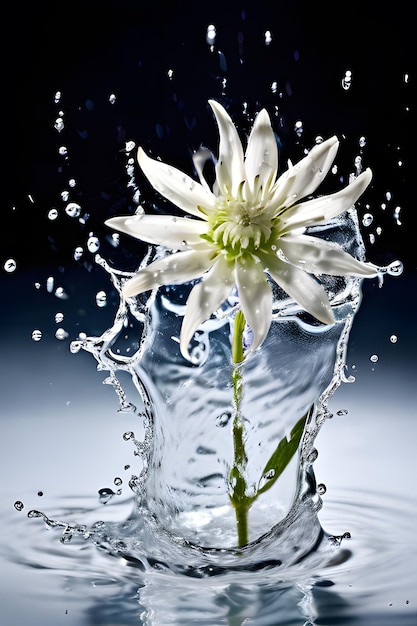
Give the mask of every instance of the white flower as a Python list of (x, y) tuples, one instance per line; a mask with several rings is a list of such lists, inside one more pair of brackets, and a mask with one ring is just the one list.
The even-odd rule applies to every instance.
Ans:
[(322, 274), (375, 276), (377, 268), (354, 258), (336, 244), (304, 234), (306, 227), (323, 223), (349, 209), (369, 185), (372, 175), (369, 168), (342, 190), (327, 196), (305, 199), (313, 193), (327, 174), (338, 150), (338, 139), (333, 137), (313, 147), (307, 156), (294, 166), (290, 163), (288, 170), (277, 179), (278, 154), (276, 141), (266, 109), (258, 113), (249, 137), (245, 155), (235, 126), (224, 108), (216, 101), (209, 101), (219, 128), (220, 141), (215, 184), (212, 191), (201, 174), (199, 183), (177, 169), (147, 156), (142, 149), (138, 149), (138, 163), (155, 189), (179, 208), (196, 218), (161, 215), (140, 215), (110, 218), (107, 225), (146, 242), (171, 249), (173, 253), (157, 260), (142, 269), (124, 285), (124, 295), (128, 297), (164, 285), (185, 283), (202, 277), (192, 288), (188, 298), (181, 331), (180, 348), (184, 357), (188, 358), (188, 346), (196, 329), (218, 309), (236, 286), (240, 306), (253, 333), (252, 352), (261, 345), (270, 328), (272, 312), (272, 291), (267, 279), (267, 274), (292, 298), (308, 312), (325, 324), (334, 324), (334, 317), (326, 292), (315, 276)]

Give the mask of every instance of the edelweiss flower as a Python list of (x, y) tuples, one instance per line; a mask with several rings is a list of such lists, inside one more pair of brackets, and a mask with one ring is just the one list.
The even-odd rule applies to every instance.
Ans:
[(219, 128), (219, 157), (216, 166), (216, 182), (212, 191), (200, 172), (200, 183), (175, 168), (149, 157), (139, 148), (138, 161), (143, 171), (155, 189), (183, 211), (198, 219), (165, 215), (140, 215), (110, 218), (107, 225), (146, 242), (171, 249), (173, 253), (155, 261), (142, 269), (124, 285), (124, 295), (128, 297), (164, 285), (184, 283), (201, 278), (192, 288), (188, 298), (181, 331), (180, 348), (184, 357), (189, 359), (188, 346), (196, 329), (218, 309), (236, 286), (240, 307), (254, 335), (250, 351), (256, 350), (264, 340), (270, 327), (272, 314), (272, 292), (267, 279), (267, 274), (309, 313), (325, 324), (334, 324), (334, 317), (326, 292), (315, 276), (322, 274), (375, 276), (377, 268), (354, 258), (336, 244), (304, 234), (306, 227), (322, 223), (340, 214), (352, 206), (370, 183), (372, 176), (370, 169), (363, 172), (347, 187), (331, 195), (304, 200), (315, 191), (330, 169), (338, 148), (338, 139), (334, 137), (314, 146), (306, 157), (294, 166), (290, 163), (288, 170), (277, 179), (278, 154), (276, 141), (266, 109), (258, 113), (249, 137), (245, 155), (235, 126), (225, 109), (216, 101), (209, 101)]

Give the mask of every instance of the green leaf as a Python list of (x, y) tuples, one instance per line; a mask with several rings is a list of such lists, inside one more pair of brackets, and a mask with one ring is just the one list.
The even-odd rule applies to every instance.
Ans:
[[(295, 425), (291, 431), (289, 441), (285, 436), (280, 442), (268, 461), (263, 471), (261, 478), (267, 481), (262, 487), (257, 490), (256, 497), (270, 489), (283, 472), (296, 452), (302, 437), (306, 420), (311, 410), (311, 408)], [(271, 477), (267, 476), (273, 473)]]

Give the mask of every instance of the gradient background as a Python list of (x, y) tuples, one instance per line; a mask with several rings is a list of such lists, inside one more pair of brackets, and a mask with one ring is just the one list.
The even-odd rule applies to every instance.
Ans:
[[(381, 290), (373, 280), (364, 284), (364, 298), (353, 328), (347, 363), (357, 382), (339, 389), (332, 403), (334, 410), (348, 409), (348, 415), (330, 420), (318, 437), (317, 479), (328, 486), (328, 495), (341, 490), (393, 495), (404, 499), (415, 493), (416, 389), (417, 381), (415, 312), (417, 279), (414, 240), (416, 218), (414, 189), (416, 116), (415, 83), (416, 78), (414, 25), (407, 3), (399, 1), (393, 7), (319, 2), (178, 2), (171, 4), (104, 0), (85, 4), (77, 1), (11, 8), (5, 28), (11, 36), (3, 40), (2, 217), (0, 257), (1, 355), (0, 461), (2, 478), (0, 517), (8, 520), (1, 531), (4, 547), (18, 543), (10, 520), (38, 507), (53, 516), (55, 499), (94, 494), (113, 480), (132, 459), (121, 434), (136, 427), (134, 416), (117, 413), (118, 399), (87, 353), (70, 354), (69, 343), (81, 332), (100, 335), (111, 323), (117, 301), (105, 273), (94, 265), (94, 255), (87, 252), (78, 263), (72, 257), (75, 246), (85, 246), (90, 231), (100, 238), (102, 256), (135, 267), (138, 248), (127, 240), (120, 258), (108, 243), (103, 222), (108, 216), (126, 213), (133, 204), (126, 186), (124, 143), (134, 139), (183, 170), (191, 172), (190, 152), (202, 143), (216, 147), (217, 130), (205, 103), (210, 98), (220, 98), (226, 78), (225, 94), (233, 116), (245, 100), (250, 110), (279, 107), (282, 159), (299, 154), (295, 124), (302, 119), (304, 131), (300, 144), (310, 147), (317, 135), (341, 137), (340, 172), (352, 171), (360, 136), (367, 137), (363, 160), (374, 172), (374, 181), (358, 211), (375, 215), (371, 226), (363, 229), (369, 260), (383, 265), (400, 258), (406, 268), (401, 278), (387, 278)], [(58, 596), (62, 589), (60, 580), (8, 561), (0, 549), (0, 623), (20, 626), (101, 623), (74, 608), (70, 621)], [(66, 215), (60, 194), (72, 176), (78, 183), (71, 195), (89, 215), (85, 225)], [(204, 38), (209, 23), (217, 28), (216, 49), (212, 54)], [(59, 134), (53, 127), (59, 108), (65, 112), (65, 130)], [(103, 288), (108, 294), (108, 306), (99, 309), (94, 295)], [(398, 542), (405, 555), (416, 550), (408, 536)], [(346, 91), (340, 85), (347, 69), (352, 72), (352, 87)], [(324, 506), (323, 521), (345, 528)], [(9, 257), (17, 261), (17, 270), (9, 274), (2, 268)], [(25, 502), (25, 512), (14, 512), (13, 503), (17, 498)], [(69, 335), (62, 342), (54, 337), (60, 325)], [(53, 223), (46, 215), (55, 206), (60, 216)], [(28, 520), (24, 545), (30, 544), (32, 522)], [(61, 286), (69, 297), (60, 300), (53, 292)], [(41, 342), (32, 341), (32, 330), (42, 330)], [(143, 202), (150, 202), (150, 190), (143, 184)], [(59, 599), (48, 603), (45, 585)], [(68, 160), (59, 156), (58, 148), (68, 146)], [(263, 40), (266, 29), (273, 33), (270, 46)], [(54, 277), (54, 290), (48, 293), (46, 280)], [(54, 104), (54, 93), (62, 91), (61, 105)], [(55, 324), (56, 312), (65, 313), (62, 324)], [(408, 596), (415, 614), (417, 599)], [(378, 363), (369, 361), (372, 354), (378, 354)], [(396, 207), (401, 207), (399, 221), (395, 216)], [(278, 81), (276, 94), (269, 86)], [(117, 103), (108, 103), (113, 92)]]

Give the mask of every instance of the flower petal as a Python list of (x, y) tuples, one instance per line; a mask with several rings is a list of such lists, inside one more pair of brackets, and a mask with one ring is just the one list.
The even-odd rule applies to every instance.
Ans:
[(127, 281), (123, 287), (123, 293), (126, 298), (158, 287), (162, 285), (172, 285), (185, 283), (201, 276), (213, 263), (213, 250), (208, 249), (201, 251), (189, 250), (168, 255), (155, 261), (137, 272), (134, 277)]
[(286, 231), (293, 230), (300, 227), (305, 227), (327, 221), (332, 218), (337, 216), (354, 205), (357, 200), (362, 194), (370, 183), (372, 179), (372, 173), (369, 168), (363, 172), (351, 183), (339, 191), (329, 195), (316, 198), (293, 206), (283, 213), (282, 218), (282, 231)]
[(247, 322), (253, 333), (253, 341), (247, 353), (253, 353), (263, 342), (270, 328), (272, 316), (272, 291), (268, 284), (262, 265), (259, 261), (252, 260), (245, 263), (236, 263), (235, 271), (237, 288), (241, 307)]
[(219, 130), (219, 152), (218, 161), (216, 167), (216, 177), (220, 193), (225, 195), (228, 192), (235, 195), (240, 184), (245, 178), (245, 173), (243, 157), (243, 148), (237, 131), (230, 117), (224, 108), (217, 102), (209, 99), (209, 103), (214, 113)]
[(335, 320), (328, 297), (323, 287), (319, 284), (317, 280), (302, 270), (285, 262), (275, 255), (269, 255), (263, 259), (269, 274), (285, 292), (299, 304), (302, 308), (324, 324), (333, 324)]
[(226, 299), (232, 290), (234, 283), (233, 276), (230, 264), (226, 262), (222, 256), (219, 256), (212, 268), (203, 277), (202, 281), (193, 287), (187, 300), (186, 311), (182, 324), (180, 342), (180, 350), (185, 359), (190, 359), (188, 347), (196, 329), (216, 311)]
[(104, 223), (114, 229), (151, 244), (164, 246), (173, 250), (179, 249), (202, 242), (200, 235), (207, 231), (207, 224), (205, 221), (166, 215), (148, 215), (144, 215), (124, 216), (111, 218)]
[(334, 136), (327, 140), (314, 146), (305, 158), (298, 162), (295, 166), (291, 166), (277, 181), (272, 191), (271, 205), (277, 209), (292, 205), (296, 201), (306, 197), (314, 192), (326, 176), (335, 158), (339, 144), (338, 139)]
[(215, 196), (208, 190), (199, 183), (186, 174), (175, 168), (160, 161), (151, 158), (146, 155), (142, 148), (138, 148), (138, 162), (144, 173), (154, 188), (167, 199), (184, 211), (198, 217), (202, 217), (203, 213), (197, 208), (200, 206), (204, 209), (211, 209), (215, 203)]
[(256, 177), (260, 176), (259, 186), (268, 190), (276, 178), (278, 165), (278, 155), (277, 144), (268, 113), (263, 109), (257, 115), (249, 138), (246, 152), (245, 161), (246, 178), (253, 191), (254, 182)]
[(277, 241), (277, 245), (281, 248), (284, 255), (290, 263), (310, 273), (316, 274), (324, 274), (336, 276), (350, 275), (369, 276), (378, 275), (378, 268), (372, 264), (363, 262), (356, 259), (346, 252), (337, 243), (325, 241), (319, 238), (305, 235), (293, 236), (288, 235), (281, 238)]

